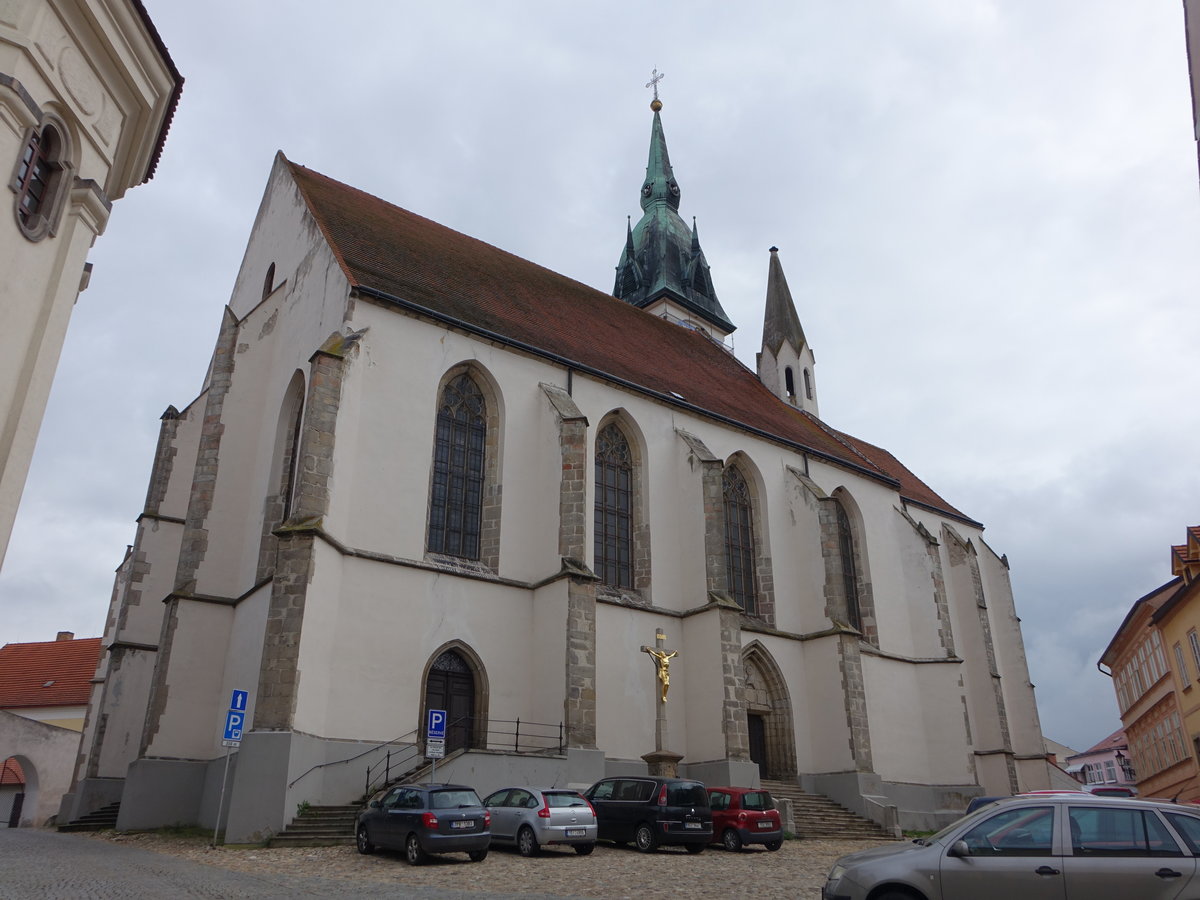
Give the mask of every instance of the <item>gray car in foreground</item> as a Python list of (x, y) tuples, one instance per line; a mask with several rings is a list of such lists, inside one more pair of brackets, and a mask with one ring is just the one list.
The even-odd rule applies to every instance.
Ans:
[(596, 815), (592, 805), (576, 791), (563, 788), (538, 788), (521, 786), (499, 789), (484, 799), (483, 803), (491, 815), (491, 834), (494, 842), (514, 844), (523, 856), (535, 856), (545, 845), (571, 845), (578, 855), (591, 854), (598, 836)]
[(1168, 803), (1103, 797), (1073, 793), (1001, 799), (964, 817), (929, 838), (849, 854), (835, 862), (822, 893), (824, 900), (1103, 900), (1200, 900), (1197, 858), (1200, 854), (1200, 810)]

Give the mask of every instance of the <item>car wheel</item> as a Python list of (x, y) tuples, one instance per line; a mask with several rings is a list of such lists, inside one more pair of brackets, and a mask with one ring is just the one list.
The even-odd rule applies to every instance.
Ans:
[(414, 866), (424, 864), (428, 859), (428, 854), (423, 850), (415, 833), (410, 833), (405, 842), (405, 852), (406, 860), (409, 864)]
[(644, 853), (654, 852), (657, 848), (658, 842), (656, 835), (653, 829), (650, 825), (643, 823), (638, 826), (634, 838), (634, 842), (638, 850)]
[(356, 847), (359, 853), (364, 855), (373, 853), (375, 849), (375, 845), (370, 841), (368, 831), (365, 824), (360, 824), (357, 829), (356, 834)]
[(687, 852), (692, 855), (696, 855), (702, 853), (706, 848), (706, 844), (689, 844), (685, 845)]
[(468, 855), (470, 860), (473, 862), (481, 862), (487, 857), (489, 849), (485, 848), (480, 850), (469, 851)]
[(722, 845), (727, 851), (734, 852), (739, 852), (742, 848), (742, 841), (738, 833), (733, 828), (727, 828), (722, 835)]
[(540, 848), (539, 844), (532, 830), (529, 826), (523, 826), (520, 830), (517, 837), (517, 846), (521, 855), (525, 857), (532, 857), (538, 855)]
[(591, 854), (595, 848), (595, 843), (589, 843), (587, 844), (578, 844), (574, 845), (574, 849), (577, 854), (581, 856), (585, 856)]
[(767, 850), (773, 852), (779, 850), (781, 847), (783, 842), (779, 840), (770, 841), (764, 842), (764, 845)]

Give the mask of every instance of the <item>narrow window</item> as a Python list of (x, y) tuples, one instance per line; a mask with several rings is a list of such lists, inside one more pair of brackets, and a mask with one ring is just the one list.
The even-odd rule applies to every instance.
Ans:
[(1186, 659), (1181, 646), (1179, 643), (1174, 643), (1173, 649), (1179, 676), (1182, 687), (1186, 688), (1190, 686), (1190, 682), (1187, 668)]
[(803, 372), (804, 383), (806, 399), (811, 401), (813, 398), (813, 394), (810, 371), (806, 369)]
[(837, 514), (837, 526), (848, 623), (857, 630), (862, 631), (861, 613), (858, 592), (858, 580), (856, 568), (853, 537), (849, 517), (840, 501), (836, 504)]
[(1194, 629), (1188, 633), (1188, 638), (1199, 677), (1200, 677), (1200, 641), (1197, 637), (1197, 633)]
[(611, 424), (602, 429), (597, 438), (595, 465), (594, 539), (595, 571), (605, 584), (622, 588), (633, 588), (632, 569), (633, 540), (632, 535), (632, 489), (633, 467), (629, 444), (618, 427)]
[(487, 410), (483, 395), (473, 380), (465, 373), (452, 379), (443, 390), (436, 421), (435, 444), (427, 546), (430, 552), (476, 560), (480, 558), (480, 536), (482, 512)]
[(756, 601), (755, 564), (755, 547), (752, 523), (752, 507), (749, 486), (739, 468), (732, 466), (725, 470), (723, 477), (723, 489), (725, 520), (725, 536), (728, 589), (732, 598), (748, 613), (754, 613)]
[(262, 297), (264, 300), (273, 291), (276, 267), (273, 261), (269, 266), (266, 273), (264, 283)]
[(792, 399), (796, 393), (794, 375), (791, 367), (785, 367), (785, 385), (787, 396)]
[(32, 240), (39, 240), (49, 234), (62, 193), (64, 145), (59, 132), (49, 124), (31, 132), (20, 157), (10, 186), (15, 195), (15, 206), (18, 223), (25, 236)]

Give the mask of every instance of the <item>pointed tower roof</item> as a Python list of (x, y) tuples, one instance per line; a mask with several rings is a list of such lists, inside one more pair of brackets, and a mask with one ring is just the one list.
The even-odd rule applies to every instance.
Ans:
[(770, 349), (776, 356), (784, 342), (790, 342), (797, 353), (805, 346), (806, 341), (778, 255), (778, 248), (773, 246), (770, 250), (770, 258), (762, 342), (764, 347)]
[(670, 299), (727, 335), (735, 330), (717, 298), (695, 225), (689, 228), (678, 213), (681, 192), (671, 166), (660, 115), (661, 102), (655, 99), (647, 170), (640, 197), (643, 216), (627, 235), (627, 240), (617, 267), (613, 295), (642, 309), (661, 298)]

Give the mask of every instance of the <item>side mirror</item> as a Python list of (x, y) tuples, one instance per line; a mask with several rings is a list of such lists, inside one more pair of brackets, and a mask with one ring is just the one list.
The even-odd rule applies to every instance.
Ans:
[(948, 851), (948, 856), (955, 857), (969, 857), (971, 853), (969, 846), (964, 840), (958, 840), (953, 843)]

